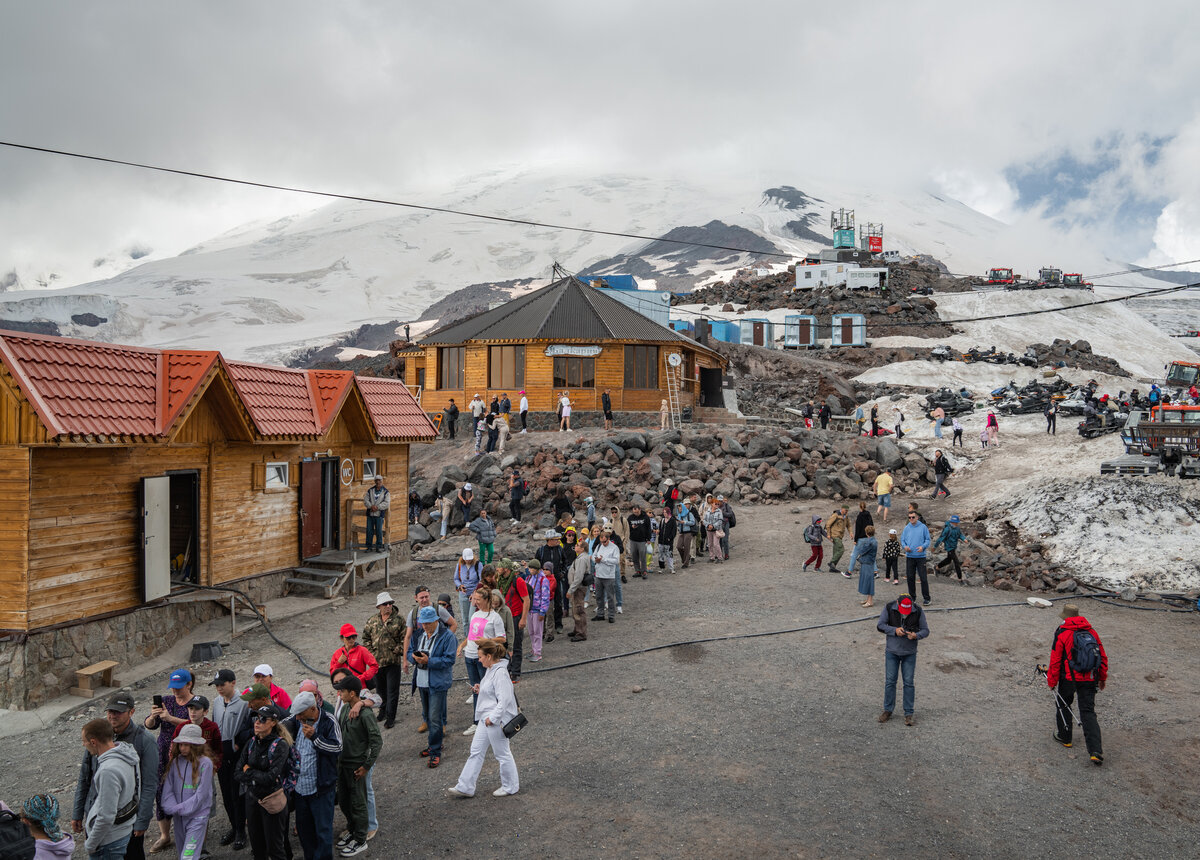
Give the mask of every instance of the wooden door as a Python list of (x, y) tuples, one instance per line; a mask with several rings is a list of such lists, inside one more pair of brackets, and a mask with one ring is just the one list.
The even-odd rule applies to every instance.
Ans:
[(320, 461), (305, 461), (300, 463), (300, 541), (301, 559), (308, 559), (321, 553), (323, 525), (321, 508), (322, 494), (322, 467)]
[(797, 323), (798, 329), (798, 344), (802, 347), (811, 345), (812, 341), (811, 320), (803, 319)]
[(854, 343), (854, 320), (851, 318), (844, 318), (840, 320), (841, 328), (841, 345), (850, 345)]
[(143, 601), (147, 602), (168, 596), (171, 590), (170, 567), (170, 478), (165, 476), (142, 479), (143, 596)]
[(753, 322), (753, 344), (757, 346), (765, 346), (764, 324), (761, 322)]

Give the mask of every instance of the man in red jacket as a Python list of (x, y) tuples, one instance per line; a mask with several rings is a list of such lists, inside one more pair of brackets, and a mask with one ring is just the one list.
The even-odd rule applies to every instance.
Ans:
[(1057, 731), (1053, 736), (1054, 740), (1066, 747), (1071, 747), (1073, 722), (1070, 708), (1074, 697), (1078, 694), (1080, 719), (1090, 759), (1094, 765), (1099, 766), (1103, 763), (1101, 732), (1095, 712), (1095, 693), (1105, 688), (1108, 671), (1107, 655), (1096, 632), (1073, 604), (1065, 604), (1061, 616), (1064, 622), (1055, 633), (1047, 674), (1048, 685), (1057, 691), (1056, 715)]
[(357, 629), (351, 624), (345, 623), (339, 633), (344, 645), (333, 653), (330, 663), (330, 675), (341, 669), (347, 669), (356, 676), (365, 688), (374, 684), (367, 684), (375, 677), (379, 667), (376, 659), (368, 649), (357, 643)]

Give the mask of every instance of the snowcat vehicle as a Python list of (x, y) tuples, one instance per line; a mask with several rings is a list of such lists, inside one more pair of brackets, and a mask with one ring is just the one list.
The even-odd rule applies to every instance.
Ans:
[(1153, 407), (1149, 410), (1132, 410), (1120, 434), (1126, 450), (1126, 456), (1101, 463), (1101, 474), (1113, 474), (1125, 476), (1153, 475), (1159, 471), (1182, 478), (1200, 477), (1200, 406), (1170, 404)]
[(1070, 288), (1085, 289), (1094, 291), (1094, 287), (1093, 283), (1084, 281), (1081, 273), (1068, 273), (1062, 275), (1062, 286)]
[(1019, 275), (1015, 275), (1012, 268), (1000, 267), (989, 269), (984, 280), (985, 285), (992, 286), (1010, 286), (1018, 283), (1022, 280)]

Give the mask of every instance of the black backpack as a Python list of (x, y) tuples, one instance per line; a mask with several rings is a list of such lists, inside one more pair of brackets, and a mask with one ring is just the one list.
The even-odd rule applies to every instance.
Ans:
[[(1090, 627), (1089, 629), (1078, 629), (1073, 632), (1073, 643), (1066, 663), (1075, 674), (1084, 674), (1097, 672), (1101, 665), (1101, 655), (1099, 643)], [(1058, 628), (1060, 633), (1066, 628)]]
[(31, 860), (35, 854), (35, 841), (28, 828), (17, 815), (9, 811), (0, 811), (0, 860)]

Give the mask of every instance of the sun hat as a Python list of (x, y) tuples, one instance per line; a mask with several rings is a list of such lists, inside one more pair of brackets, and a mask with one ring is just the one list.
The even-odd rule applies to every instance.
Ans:
[(206, 743), (200, 726), (193, 723), (189, 723), (182, 726), (178, 734), (172, 739), (172, 743), (179, 744), (185, 743), (197, 746), (202, 746)]
[(1070, 603), (1064, 605), (1060, 616), (1063, 620), (1073, 617), (1077, 617), (1080, 615), (1078, 607), (1074, 604), (1068, 604)]
[(388, 592), (385, 591), (378, 593), (376, 605), (378, 607), (388, 603), (393, 603), (395, 602)]
[(437, 610), (431, 606), (426, 606), (421, 608), (418, 614), (418, 623), (430, 623), (437, 622), (439, 619)]
[(467, 490), (472, 490), (473, 486), (471, 482), (466, 482), (464, 485), (464, 489)]
[(356, 637), (358, 634), (356, 629), (352, 623), (344, 623), (340, 629), (339, 635), (343, 637)]
[(954, 523), (959, 523), (960, 519), (959, 515), (955, 514), (950, 517), (949, 522)]

